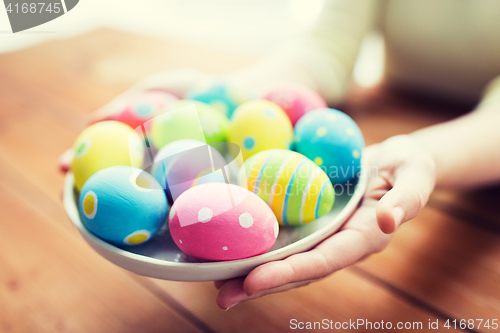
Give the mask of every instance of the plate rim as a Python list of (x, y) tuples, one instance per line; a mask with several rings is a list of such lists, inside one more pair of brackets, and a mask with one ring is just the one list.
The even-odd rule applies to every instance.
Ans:
[[(271, 261), (281, 260), (291, 255), (305, 251), (315, 246), (336, 232), (353, 213), (363, 197), (368, 181), (368, 168), (362, 161), (360, 174), (353, 194), (343, 209), (334, 217), (332, 222), (307, 236), (283, 247), (257, 256), (242, 259), (225, 261), (193, 263), (169, 261), (131, 252), (117, 247), (99, 238), (87, 230), (81, 220), (76, 200), (74, 200), (74, 176), (72, 172), (68, 171), (65, 178), (63, 192), (63, 204), (66, 214), (88, 244), (102, 256), (116, 265), (138, 274), (161, 279), (180, 281), (212, 281), (216, 279), (227, 279), (245, 275), (256, 267)], [(196, 276), (196, 270), (221, 270), (220, 274), (208, 274), (204, 276)], [(188, 275), (193, 273), (195, 276)]]

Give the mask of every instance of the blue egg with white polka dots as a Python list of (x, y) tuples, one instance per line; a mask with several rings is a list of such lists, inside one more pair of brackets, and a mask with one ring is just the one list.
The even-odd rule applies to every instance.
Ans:
[(168, 209), (166, 195), (156, 179), (146, 172), (138, 168), (126, 166), (115, 166), (97, 172), (86, 181), (80, 193), (79, 202), (79, 208), (83, 224), (91, 232), (104, 240), (117, 245), (137, 245), (146, 242), (156, 234), (166, 219)]
[(216, 109), (229, 118), (231, 118), (234, 111), (239, 105), (249, 100), (249, 96), (239, 88), (223, 82), (204, 82), (194, 87), (187, 92), (185, 98), (202, 102), (211, 105)]
[(309, 112), (299, 119), (294, 130), (294, 141), (293, 146), (296, 151), (306, 156), (317, 164), (326, 172), (333, 184), (344, 184), (356, 178), (360, 172), (361, 164), (361, 152), (365, 145), (364, 139), (360, 129), (354, 121), (347, 115), (339, 110), (328, 108), (324, 108)]

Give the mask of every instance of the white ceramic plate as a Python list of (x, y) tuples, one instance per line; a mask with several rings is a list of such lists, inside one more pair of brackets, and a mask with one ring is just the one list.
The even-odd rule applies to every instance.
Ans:
[(368, 179), (366, 169), (362, 168), (361, 174), (356, 186), (351, 186), (348, 192), (345, 188), (343, 194), (336, 196), (333, 210), (314, 222), (295, 228), (280, 228), (280, 232), (276, 242), (270, 250), (264, 254), (246, 259), (217, 262), (199, 262), (185, 255), (176, 245), (166, 229), (162, 231), (155, 237), (143, 245), (126, 247), (118, 247), (105, 242), (88, 231), (82, 223), (78, 208), (78, 195), (74, 189), (74, 179), (73, 174), (69, 172), (66, 177), (64, 186), (63, 201), (66, 212), (71, 220), (83, 237), (93, 249), (108, 260), (121, 267), (138, 274), (160, 279), (182, 281), (206, 281), (223, 280), (247, 275), (254, 268), (267, 262), (283, 259), (293, 254), (306, 251), (310, 249), (337, 231), (356, 209), (364, 193)]

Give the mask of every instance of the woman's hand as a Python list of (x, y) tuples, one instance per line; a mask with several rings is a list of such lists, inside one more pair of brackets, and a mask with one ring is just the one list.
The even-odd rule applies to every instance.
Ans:
[(368, 147), (364, 151), (365, 157), (370, 167), (370, 179), (361, 205), (337, 233), (325, 240), (310, 251), (293, 255), (281, 261), (270, 262), (255, 268), (247, 277), (224, 281), (216, 281), (215, 285), (219, 290), (216, 303), (223, 309), (228, 309), (240, 302), (302, 286), (325, 277), (366, 257), (385, 248), (396, 228), (404, 222), (415, 218), (426, 203), (435, 185), (435, 165), (432, 157), (412, 135), (392, 137), (382, 143)]
[[(90, 124), (107, 118), (115, 113), (120, 112), (123, 108), (124, 103), (128, 101), (130, 97), (139, 92), (151, 89), (161, 89), (169, 92), (181, 98), (184, 96), (188, 89), (197, 84), (212, 79), (210, 75), (201, 72), (190, 68), (181, 68), (162, 72), (148, 76), (138, 82), (124, 93), (118, 96), (105, 105), (89, 115), (88, 122)], [(58, 163), (59, 167), (62, 172), (67, 172), (72, 161), (73, 157), (73, 149), (70, 148), (60, 156)]]

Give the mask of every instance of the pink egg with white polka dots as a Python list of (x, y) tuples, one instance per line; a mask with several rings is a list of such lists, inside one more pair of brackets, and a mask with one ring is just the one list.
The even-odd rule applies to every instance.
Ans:
[(171, 208), (169, 218), (169, 227), (172, 238), (180, 249), (188, 255), (196, 259), (214, 261), (237, 260), (262, 254), (269, 250), (275, 242), (279, 232), (279, 227), (276, 217), (270, 207), (255, 194), (244, 188), (235, 185), (222, 183), (209, 183), (194, 187), (186, 191), (176, 200)]
[(289, 85), (275, 88), (270, 90), (264, 94), (263, 99), (265, 99), (275, 103), (283, 109), (290, 119), (293, 126), (306, 113), (312, 110), (328, 107), (325, 100), (316, 92), (307, 87), (296, 85)]

